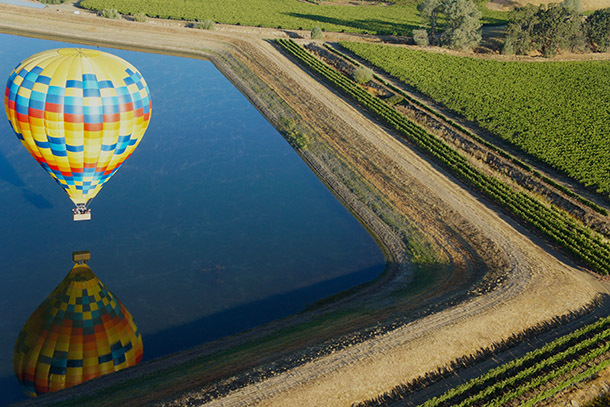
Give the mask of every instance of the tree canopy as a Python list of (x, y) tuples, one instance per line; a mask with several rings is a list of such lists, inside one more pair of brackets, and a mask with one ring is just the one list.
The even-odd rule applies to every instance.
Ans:
[(554, 56), (562, 50), (583, 51), (589, 48), (594, 51), (605, 52), (610, 46), (610, 9), (599, 10), (585, 19), (581, 13), (580, 0), (565, 0), (562, 4), (542, 5), (538, 7), (530, 5), (516, 9), (510, 13), (503, 52), (507, 54), (525, 54), (536, 51), (548, 57)]
[(610, 8), (607, 9), (597, 10), (585, 20), (584, 26), (584, 30), (586, 34), (588, 43), (592, 50), (599, 52), (606, 52), (610, 47)]
[[(481, 39), (480, 29), (481, 25), (480, 19), (482, 14), (473, 1), (469, 0), (426, 0), (417, 7), (421, 15), (428, 19), (430, 27), (430, 43), (443, 45), (453, 49), (468, 50), (478, 45)], [(441, 31), (439, 31), (439, 19), (445, 21)]]

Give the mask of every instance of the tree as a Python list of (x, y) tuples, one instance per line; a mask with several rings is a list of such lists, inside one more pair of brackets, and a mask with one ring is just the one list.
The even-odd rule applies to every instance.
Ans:
[(477, 46), (481, 39), (480, 29), (481, 12), (471, 0), (426, 0), (417, 7), (421, 15), (427, 18), (430, 26), (430, 36), (433, 44), (438, 44), (438, 25), (441, 18), (445, 21), (440, 38), (440, 44), (455, 49), (467, 50)]
[(562, 4), (562, 6), (566, 9), (579, 14), (583, 11), (582, 10), (581, 0), (564, 0)]
[(121, 18), (121, 14), (115, 9), (105, 9), (100, 12), (99, 11), (99, 15), (105, 18), (114, 19), (119, 19)]
[(446, 22), (443, 33), (441, 36), (441, 43), (453, 49), (468, 50), (473, 48), (479, 44), (481, 40), (481, 12), (473, 2), (469, 0), (444, 0), (444, 11)]
[(573, 51), (582, 51), (586, 46), (581, 22), (582, 18), (579, 12), (580, 6), (580, 0), (566, 0), (561, 4), (542, 5), (537, 8), (531, 5), (515, 9), (509, 16), (503, 53), (508, 54), (525, 54), (533, 50), (538, 51), (548, 57), (556, 55), (561, 49), (569, 49)]
[(534, 39), (534, 27), (537, 21), (537, 8), (531, 4), (524, 7), (516, 8), (509, 13), (509, 22), (506, 29), (506, 34), (503, 51), (504, 54), (526, 54), (532, 47)]
[(421, 15), (428, 19), (430, 27), (430, 35), (432, 38), (432, 42), (435, 46), (436, 43), (438, 20), (443, 10), (443, 0), (425, 0), (424, 2), (420, 3), (417, 7)]
[(587, 40), (587, 41), (592, 49), (597, 52), (606, 52), (610, 47), (610, 8), (595, 11), (593, 14), (586, 18), (584, 25), (584, 30)]
[(573, 48), (581, 36), (581, 28), (580, 15), (575, 11), (567, 8), (562, 5), (552, 4), (545, 8), (541, 7), (537, 13), (537, 21), (533, 28), (536, 47), (543, 55), (548, 57), (556, 55), (560, 49)]

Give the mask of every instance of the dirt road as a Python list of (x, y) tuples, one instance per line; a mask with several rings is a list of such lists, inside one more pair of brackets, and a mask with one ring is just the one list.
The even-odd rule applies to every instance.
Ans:
[[(255, 79), (235, 70), (236, 65), (245, 67), (267, 86), (313, 130), (315, 140), (359, 174), (419, 231), (454, 268), (436, 289), (436, 295), (453, 295), (457, 287), (479, 281), (482, 275), (498, 273), (504, 278), (495, 289), (354, 345), (317, 358), (269, 378), (243, 386), (207, 404), (215, 406), (265, 405), (270, 406), (344, 406), (373, 397), (393, 387), (532, 326), (586, 305), (598, 292), (607, 292), (607, 287), (593, 276), (576, 268), (553, 249), (507, 216), (498, 208), (472, 192), (384, 128), (361, 113), (357, 108), (302, 70), (262, 38), (270, 36), (286, 36), (286, 32), (251, 28), (222, 30), (211, 32), (182, 28), (182, 23), (152, 20), (146, 23), (104, 20), (85, 13), (76, 15), (66, 9), (50, 7), (42, 12), (0, 5), (0, 31), (145, 50), (209, 58), (250, 98), (273, 124), (280, 119), (277, 107), (254, 91)], [(340, 173), (313, 148), (301, 155), (339, 197), (350, 206), (386, 247), (390, 256), (401, 265), (390, 275), (344, 301), (360, 296), (366, 297), (368, 306), (386, 302), (392, 288), (404, 287), (410, 278), (406, 249), (392, 230), (342, 183)], [(192, 389), (159, 404), (180, 405), (206, 398), (203, 384), (193, 379), (189, 385)]]
[[(410, 188), (417, 187), (428, 198), (428, 205), (419, 199), (419, 210), (430, 213), (418, 213), (419, 220), (429, 226), (441, 222), (465, 233), (467, 229), (474, 228), (479, 239), (484, 235), (495, 253), (499, 252), (507, 258), (511, 276), (501, 289), (404, 326), (381, 336), (318, 359), (261, 382), (245, 387), (205, 405), (214, 406), (268, 405), (272, 406), (299, 405), (307, 406), (350, 405), (389, 390), (393, 386), (420, 375), (491, 342), (584, 304), (599, 287), (591, 277), (572, 269), (541, 248), (532, 236), (492, 209), (485, 203), (448, 177), (382, 128), (372, 122), (352, 119), (342, 147), (346, 157), (356, 157), (363, 171), (381, 168), (392, 176), (384, 186), (397, 206), (408, 209)], [(264, 50), (268, 62), (284, 68), (283, 74), (301, 84), (298, 93), (308, 91), (339, 119), (356, 118), (361, 114), (317, 82), (271, 50)], [(187, 400), (196, 400), (198, 395), (194, 392), (176, 400), (172, 405), (179, 405)], [(564, 295), (566, 287), (571, 287), (569, 296)], [(371, 180), (375, 175), (367, 174)]]

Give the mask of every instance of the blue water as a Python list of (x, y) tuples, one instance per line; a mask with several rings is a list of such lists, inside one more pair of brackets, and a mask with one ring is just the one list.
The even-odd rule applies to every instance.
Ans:
[[(93, 201), (91, 222), (72, 222), (70, 199), (19, 143), (6, 119), (0, 120), (0, 283), (0, 406), (24, 397), (12, 370), (13, 345), (26, 319), (72, 268), (71, 253), (78, 250), (91, 250), (90, 266), (104, 284), (117, 295), (134, 317), (143, 335), (145, 361), (294, 313), (317, 300), (376, 277), (384, 267), (384, 257), (371, 237), (315, 176), (279, 134), (232, 84), (208, 61), (117, 50), (108, 50), (126, 59), (141, 71), (151, 89), (153, 104), (151, 124), (139, 147)], [(0, 34), (0, 78), (6, 78), (22, 59), (42, 50), (75, 45)]]
[(15, 0), (0, 0), (0, 3), (4, 3), (5, 4), (21, 6), (33, 8), (37, 8), (41, 9), (46, 7), (46, 5), (40, 3), (27, 1)]

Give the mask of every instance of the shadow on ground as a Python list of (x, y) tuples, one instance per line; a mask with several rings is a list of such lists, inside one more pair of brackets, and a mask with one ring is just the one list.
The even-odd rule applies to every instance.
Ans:
[(409, 35), (412, 29), (418, 28), (418, 25), (406, 24), (397, 24), (381, 20), (375, 19), (348, 20), (318, 15), (297, 13), (284, 13), (287, 15), (298, 18), (306, 19), (320, 23), (334, 24), (336, 25), (352, 27), (366, 32), (366, 33), (382, 35)]

